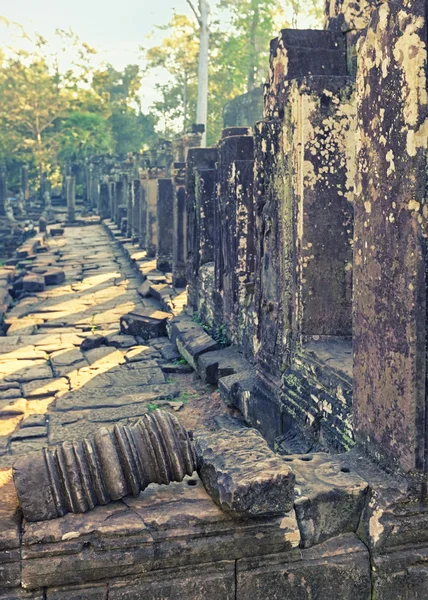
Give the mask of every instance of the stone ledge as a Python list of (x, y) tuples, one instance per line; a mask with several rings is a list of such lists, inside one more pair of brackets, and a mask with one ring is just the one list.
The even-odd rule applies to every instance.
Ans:
[(311, 550), (296, 550), (290, 553), (252, 559), (244, 559), (237, 562), (237, 581), (236, 598), (244, 600), (259, 600), (287, 598), (287, 600), (300, 600), (304, 597), (321, 599), (336, 598), (342, 600), (371, 600), (371, 588), (370, 558), (366, 547), (353, 535), (342, 535)]

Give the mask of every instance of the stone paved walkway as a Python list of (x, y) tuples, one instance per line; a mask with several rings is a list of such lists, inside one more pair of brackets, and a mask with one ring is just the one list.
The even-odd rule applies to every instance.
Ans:
[[(21, 300), (8, 312), (6, 321), (11, 324), (7, 336), (0, 338), (0, 467), (9, 467), (17, 455), (67, 440), (78, 439), (106, 424), (134, 418), (158, 407), (179, 411), (182, 422), (187, 428), (194, 428), (203, 420), (226, 411), (214, 389), (205, 385), (192, 373), (170, 373), (181, 359), (167, 338), (158, 338), (150, 342), (119, 334), (119, 317), (134, 309), (159, 309), (159, 303), (152, 298), (141, 298), (136, 290), (142, 282), (117, 243), (111, 240), (100, 224), (84, 227), (66, 228), (64, 237), (49, 239), (49, 252), (36, 256), (37, 266), (55, 265), (65, 271), (65, 282)], [(100, 332), (108, 338), (107, 345), (85, 351), (80, 348), (83, 340)]]

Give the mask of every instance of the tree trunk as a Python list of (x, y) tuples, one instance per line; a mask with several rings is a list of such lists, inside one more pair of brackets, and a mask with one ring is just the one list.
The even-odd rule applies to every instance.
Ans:
[(186, 133), (187, 129), (187, 123), (188, 101), (188, 77), (187, 72), (184, 72), (183, 91), (183, 133)]
[(250, 61), (248, 74), (247, 87), (248, 92), (252, 91), (255, 87), (255, 82), (257, 63), (257, 30), (259, 15), (258, 0), (252, 0), (252, 9), (253, 13), (251, 26), (250, 33), (250, 38), (249, 42), (250, 46)]
[(209, 55), (209, 39), (210, 35), (209, 26), (209, 16), (210, 8), (207, 0), (200, 0), (199, 4), (200, 10), (200, 46), (199, 57), (198, 80), (198, 92), (197, 113), (196, 124), (201, 124), (205, 126), (205, 131), (202, 138), (202, 147), (206, 145), (207, 118), (208, 110), (208, 77)]

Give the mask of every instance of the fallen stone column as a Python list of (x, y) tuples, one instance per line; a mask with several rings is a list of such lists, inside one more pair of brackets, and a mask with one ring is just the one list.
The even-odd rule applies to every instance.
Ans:
[(29, 521), (42, 521), (62, 516), (69, 512), (83, 513), (99, 505), (103, 505), (131, 494), (136, 496), (151, 483), (167, 484), (173, 481), (182, 481), (186, 474), (190, 475), (196, 470), (196, 455), (190, 438), (174, 415), (156, 410), (153, 414), (144, 415), (136, 424), (129, 426), (116, 425), (112, 430), (101, 428), (94, 437), (74, 442), (66, 442), (56, 447), (33, 453), (18, 459), (14, 465), (14, 481), (24, 517)]
[(253, 518), (285, 514), (293, 509), (295, 477), (287, 462), (273, 452), (258, 431), (246, 427), (230, 430), (224, 428), (215, 432), (204, 430), (198, 434), (195, 444), (174, 415), (157, 410), (129, 426), (117, 425), (112, 429), (102, 428), (91, 438), (63, 444), (18, 458), (13, 467), (13, 477), (22, 512), (27, 521), (49, 520), (70, 513), (84, 513), (98, 505), (103, 505), (130, 495), (136, 496), (152, 483), (165, 484), (182, 481), (186, 475), (191, 475), (197, 470), (206, 490), (223, 511), (236, 515)]

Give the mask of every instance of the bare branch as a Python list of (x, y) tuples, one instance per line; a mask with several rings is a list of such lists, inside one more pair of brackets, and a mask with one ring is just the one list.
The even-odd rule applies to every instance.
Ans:
[(188, 5), (189, 5), (193, 12), (200, 26), (201, 25), (202, 25), (201, 17), (199, 13), (197, 11), (192, 1), (191, 0), (187, 0)]

